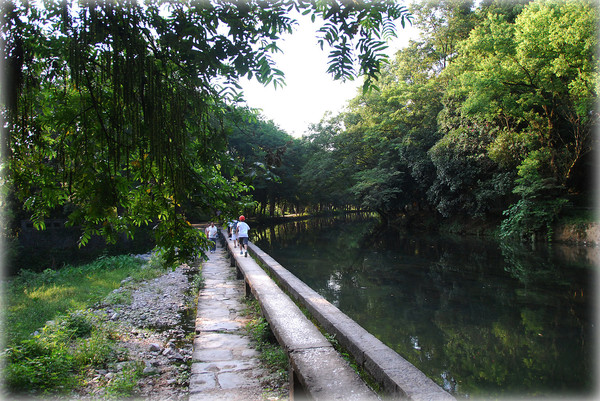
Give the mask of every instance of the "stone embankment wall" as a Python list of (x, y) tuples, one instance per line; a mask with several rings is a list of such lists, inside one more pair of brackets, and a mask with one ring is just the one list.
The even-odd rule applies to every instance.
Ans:
[(600, 224), (595, 222), (593, 223), (587, 223), (564, 225), (555, 228), (554, 233), (553, 240), (557, 242), (573, 244), (588, 245), (593, 245), (600, 246)]
[[(286, 293), (307, 309), (311, 316), (319, 322), (320, 327), (335, 337), (338, 342), (353, 356), (356, 363), (369, 374), (382, 388), (388, 399), (403, 399), (417, 401), (454, 401), (455, 398), (394, 351), (371, 334), (309, 287), (258, 247), (250, 242), (248, 247), (249, 253), (257, 259)], [(264, 284), (252, 287), (252, 292), (258, 300), (268, 321), (276, 333), (280, 325), (281, 330), (296, 333), (291, 337), (298, 337), (293, 322), (288, 319), (282, 320), (281, 326), (262, 305), (271, 302), (269, 293), (261, 294)], [(335, 374), (331, 375), (327, 369), (321, 369), (322, 373), (313, 374), (325, 366), (321, 358), (312, 363), (293, 366), (293, 375), (303, 376), (307, 371), (311, 377), (325, 378), (333, 384), (337, 378)], [(250, 271), (245, 265), (251, 261), (264, 276), (263, 270), (250, 259), (233, 254), (235, 262), (243, 273), (247, 283), (253, 279), (248, 277)], [(289, 350), (292, 341), (286, 340), (284, 335), (275, 334), (283, 347)], [(286, 317), (289, 313), (281, 310), (283, 304), (276, 302), (276, 309)], [(290, 308), (298, 309), (290, 300)], [(300, 335), (304, 340), (310, 336)], [(290, 360), (295, 355), (289, 352)], [(326, 392), (325, 399), (332, 393)], [(319, 383), (319, 388), (326, 387)]]

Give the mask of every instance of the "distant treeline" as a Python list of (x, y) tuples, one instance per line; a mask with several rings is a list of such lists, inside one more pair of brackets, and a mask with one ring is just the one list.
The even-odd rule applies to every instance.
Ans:
[(249, 110), (237, 109), (227, 119), (230, 155), (240, 160), (255, 203), (252, 214), (273, 216), (287, 213), (313, 213), (328, 210), (368, 210), (377, 212), (385, 221), (417, 224), (472, 218), (499, 224), (501, 236), (541, 239), (550, 233), (556, 218), (565, 211), (592, 208), (593, 136), (598, 120), (596, 105), (598, 86), (598, 8), (592, 1), (483, 1), (475, 8), (472, 2), (426, 1), (412, 6), (414, 24), (422, 32), (419, 40), (410, 42), (385, 68), (376, 90), (359, 94), (341, 114), (325, 116), (321, 122), (311, 126), (309, 135), (298, 139), (292, 138), (270, 121), (248, 118)]

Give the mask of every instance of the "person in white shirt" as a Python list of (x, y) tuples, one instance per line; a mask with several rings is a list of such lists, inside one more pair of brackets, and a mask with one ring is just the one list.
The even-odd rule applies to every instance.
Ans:
[(206, 230), (207, 234), (209, 240), (212, 241), (210, 252), (213, 253), (216, 251), (216, 246), (217, 236), (218, 230), (213, 221), (210, 225)]
[(245, 221), (245, 216), (241, 215), (239, 218), (239, 221), (237, 225), (237, 229), (238, 241), (240, 245), (240, 255), (244, 254), (245, 250), (245, 257), (247, 257), (248, 237), (248, 232), (250, 228), (248, 224)]

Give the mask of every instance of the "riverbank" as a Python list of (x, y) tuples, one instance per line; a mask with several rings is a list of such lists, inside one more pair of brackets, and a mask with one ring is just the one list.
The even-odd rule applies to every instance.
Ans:
[[(134, 279), (130, 276), (120, 281), (120, 286), (86, 309), (68, 312), (70, 320), (58, 317), (36, 330), (27, 341), (35, 341), (45, 348), (49, 333), (56, 329), (61, 331), (65, 322), (74, 322), (74, 317), (82, 328), (91, 328), (87, 323), (101, 326), (107, 338), (82, 334), (79, 342), (66, 346), (78, 348), (74, 358), (80, 358), (80, 349), (87, 348), (94, 351), (90, 361), (100, 358), (96, 351), (101, 350), (107, 355), (103, 362), (93, 363), (71, 372), (73, 380), (66, 378), (61, 379), (70, 383), (67, 388), (45, 386), (49, 391), (40, 390), (45, 387), (39, 383), (39, 376), (45, 372), (44, 361), (31, 376), (20, 374), (20, 380), (24, 382), (19, 393), (10, 392), (8, 387), (1, 389), (0, 399), (61, 399), (78, 400), (121, 399), (130, 398), (150, 400), (188, 400), (190, 395), (190, 382), (196, 332), (196, 315), (200, 300), (198, 296), (204, 278), (201, 273), (202, 263), (198, 261), (190, 264), (182, 264), (174, 270), (163, 270), (145, 280)], [(238, 311), (248, 320), (255, 320), (255, 312), (249, 307)], [(137, 270), (145, 270), (150, 263), (150, 254), (136, 255), (146, 263)], [(260, 382), (263, 392), (273, 391), (273, 382)], [(261, 372), (269, 376), (270, 368), (259, 359)], [(13, 373), (32, 364), (22, 363), (10, 368)], [(91, 285), (86, 290), (88, 295), (98, 290)], [(39, 390), (35, 390), (29, 380), (36, 380)], [(12, 347), (14, 353), (22, 348)], [(57, 366), (49, 366), (56, 373)], [(240, 331), (246, 331), (247, 327), (241, 327)], [(257, 345), (250, 341), (251, 348)]]
[(600, 246), (600, 224), (596, 222), (592, 223), (584, 223), (562, 224), (557, 226), (554, 232), (554, 240), (563, 243), (569, 243), (583, 245)]

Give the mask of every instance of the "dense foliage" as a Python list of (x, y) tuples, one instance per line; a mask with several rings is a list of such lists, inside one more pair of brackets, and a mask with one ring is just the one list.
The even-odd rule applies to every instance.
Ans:
[[(282, 158), (282, 165), (304, 162), (293, 182), (297, 190), (284, 200), (268, 199), (283, 206), (296, 203), (296, 210), (322, 210), (324, 205), (334, 208), (353, 207), (375, 211), (390, 222), (403, 221), (409, 224), (474, 218), (500, 225), (502, 236), (529, 239), (551, 234), (551, 226), (565, 207), (592, 207), (593, 135), (598, 122), (598, 113), (595, 107), (598, 91), (598, 8), (593, 2), (561, 0), (522, 2), (484, 1), (475, 8), (473, 2), (445, 0), (417, 2), (411, 10), (422, 37), (397, 53), (396, 59), (385, 68), (378, 84), (379, 90), (360, 94), (350, 102), (347, 112), (328, 117), (312, 127), (312, 134), (287, 146), (300, 146), (300, 157), (294, 153), (294, 162)], [(282, 178), (278, 188), (284, 188), (289, 182)]]
[(149, 1), (33, 2), (14, 0), (1, 3), (3, 55), (2, 113), (4, 133), (2, 142), (4, 205), (7, 210), (6, 220), (22, 216), (23, 207), (37, 228), (43, 229), (48, 216), (64, 216), (69, 224), (82, 227), (81, 244), (86, 244), (97, 233), (112, 241), (124, 233), (131, 236), (135, 227), (154, 226), (155, 239), (169, 260), (190, 258), (207, 245), (205, 236), (189, 224), (193, 209), (206, 216), (239, 213), (247, 199), (241, 197), (249, 187), (236, 178), (238, 166), (228, 153), (224, 118), (239, 97), (237, 81), (243, 77), (254, 78), (264, 84), (283, 85), (283, 72), (275, 68), (270, 54), (280, 51), (277, 45), (281, 35), (292, 31), (296, 22), (290, 15), (295, 11), (323, 21), (318, 33), (321, 44), (330, 48), (329, 72), (337, 79), (350, 79), (365, 73), (365, 88), (370, 87), (381, 68), (385, 40), (395, 34), (395, 21), (405, 22), (408, 10), (390, 0), (352, 2), (287, 0), (271, 1)]
[[(407, 21), (409, 11), (392, 1), (348, 3), (290, 0), (271, 2), (136, 2), (48, 3), (43, 6), (13, 1), (2, 3), (4, 54), (3, 116), (7, 134), (2, 138), (5, 220), (30, 217), (40, 229), (48, 216), (64, 216), (69, 224), (82, 227), (81, 244), (97, 233), (113, 240), (139, 226), (150, 226), (169, 260), (188, 258), (206, 246), (206, 238), (189, 224), (193, 219), (237, 216), (240, 212), (268, 216), (342, 209), (373, 210), (391, 224), (438, 224), (445, 219), (478, 219), (499, 223), (502, 235), (533, 239), (550, 234), (553, 221), (567, 207), (591, 205), (593, 133), (597, 126), (598, 60), (598, 5), (588, 1), (483, 1), (475, 7), (473, 1), (425, 1), (412, 4), (410, 13), (422, 36), (397, 53), (392, 63), (382, 65), (384, 40), (393, 34), (393, 20)], [(329, 71), (335, 77), (347, 80), (366, 73), (365, 89), (342, 114), (326, 116), (307, 136), (296, 140), (252, 111), (236, 103), (241, 100), (237, 79), (250, 76), (265, 84), (283, 85), (283, 76), (270, 59), (281, 35), (294, 29), (293, 11), (324, 19), (317, 36), (331, 49)]]

